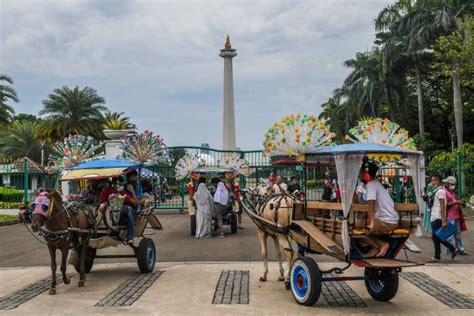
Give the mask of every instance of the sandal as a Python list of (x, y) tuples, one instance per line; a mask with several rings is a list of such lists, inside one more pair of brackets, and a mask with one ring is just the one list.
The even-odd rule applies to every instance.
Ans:
[(219, 236), (219, 238), (224, 238), (224, 234), (222, 232)]
[(433, 258), (429, 258), (431, 259), (426, 260), (426, 262), (431, 263), (441, 262), (441, 259)]

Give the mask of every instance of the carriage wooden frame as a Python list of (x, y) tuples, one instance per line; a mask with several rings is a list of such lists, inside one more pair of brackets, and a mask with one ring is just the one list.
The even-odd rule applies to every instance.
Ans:
[[(409, 204), (395, 203), (395, 209), (400, 214), (399, 227), (389, 235), (384, 237), (390, 244), (390, 250), (384, 258), (365, 258), (359, 249), (360, 241), (367, 237), (367, 218), (368, 204), (351, 203), (347, 218), (350, 249), (344, 251), (342, 236), (343, 224), (340, 216), (343, 211), (342, 203), (319, 201), (299, 200), (295, 197), (290, 216), (290, 225), (284, 226), (278, 223), (277, 215), (274, 220), (266, 219), (259, 215), (258, 207), (266, 207), (258, 204), (266, 202), (252, 200), (252, 193), (248, 191), (243, 191), (241, 203), (247, 214), (261, 230), (285, 235), (297, 243), (300, 254), (324, 254), (346, 263), (343, 268), (336, 266), (326, 271), (321, 271), (313, 257), (307, 256), (301, 256), (293, 261), (290, 271), (290, 280), (286, 284), (287, 289), (291, 289), (293, 296), (297, 303), (304, 305), (313, 305), (318, 299), (321, 292), (321, 282), (363, 280), (369, 293), (375, 300), (388, 301), (394, 297), (398, 289), (398, 274), (402, 268), (422, 265), (422, 263), (409, 261), (408, 256), (403, 260), (396, 258), (402, 250), (407, 251), (405, 245), (411, 233), (416, 226), (419, 208), (419, 204)], [(404, 157), (412, 158), (418, 164), (423, 153), (408, 151), (377, 144), (351, 144), (328, 147), (317, 148), (311, 152), (291, 159), (289, 165), (299, 165), (303, 167), (305, 177), (304, 181), (306, 185), (306, 166), (328, 166), (337, 154), (362, 154), (366, 157), (379, 157), (386, 161)], [(352, 265), (365, 268), (364, 276), (339, 276)], [(277, 206), (270, 205), (270, 209)], [(418, 175), (418, 181), (422, 178)], [(419, 172), (419, 168), (414, 172)]]
[[(129, 245), (134, 254), (108, 255), (98, 255), (96, 250), (124, 244), (123, 234), (126, 230), (126, 226), (118, 226), (117, 235), (112, 238), (109, 234), (111, 230), (103, 216), (96, 224), (93, 230), (93, 236), (89, 241), (89, 245), (85, 266), (86, 274), (91, 271), (95, 259), (100, 258), (112, 259), (125, 258), (136, 258), (140, 272), (145, 273), (149, 273), (153, 271), (156, 260), (156, 249), (153, 239), (144, 236), (146, 227), (155, 230), (163, 230), (162, 224), (154, 213), (153, 207), (146, 207), (136, 215), (134, 230), (136, 243)], [(112, 178), (121, 176), (136, 170), (140, 171), (144, 166), (136, 163), (122, 160), (96, 160), (81, 164), (64, 172), (61, 179), (63, 181), (77, 181)], [(78, 255), (80, 249), (76, 249), (71, 257), (70, 261), (78, 272), (79, 269)], [(99, 214), (98, 206), (92, 208), (95, 215)], [(147, 205), (153, 205), (153, 203), (147, 203)]]

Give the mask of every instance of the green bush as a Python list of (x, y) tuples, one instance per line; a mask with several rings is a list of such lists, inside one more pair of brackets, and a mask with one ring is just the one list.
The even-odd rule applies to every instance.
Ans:
[(23, 194), (24, 194), (22, 190), (13, 189), (5, 187), (0, 187), (0, 201), (3, 202), (21, 202), (23, 199)]
[(23, 203), (13, 202), (0, 202), (0, 209), (15, 209), (19, 208), (19, 205)]

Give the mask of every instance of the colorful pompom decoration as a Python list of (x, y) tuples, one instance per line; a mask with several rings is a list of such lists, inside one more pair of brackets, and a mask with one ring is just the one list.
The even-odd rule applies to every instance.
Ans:
[(358, 125), (349, 130), (349, 135), (346, 135), (346, 139), (354, 143), (376, 143), (386, 145), (391, 147), (404, 149), (412, 151), (416, 151), (416, 147), (413, 139), (409, 136), (408, 131), (402, 128), (397, 124), (387, 119), (375, 118), (369, 118), (358, 121)]
[(264, 137), (264, 141), (263, 145), (265, 150), (265, 154), (271, 156), (281, 155), (288, 156), (293, 156), (310, 152), (310, 150), (316, 147), (331, 145), (335, 134), (330, 131), (329, 125), (327, 125), (325, 120), (319, 120), (316, 116), (312, 115), (291, 114), (284, 117), (281, 121), (276, 123), (270, 127)]
[(196, 154), (192, 153), (187, 153), (187, 154), (179, 159), (175, 167), (175, 178), (179, 181), (183, 180), (191, 175), (192, 171), (202, 166), (203, 162)]
[(249, 165), (247, 161), (243, 158), (242, 158), (240, 153), (235, 152), (235, 153), (230, 152), (228, 153), (224, 153), (220, 162), (219, 161), (219, 166), (223, 168), (232, 169), (237, 174), (248, 176), (250, 173)]
[(155, 135), (150, 131), (146, 130), (142, 133), (131, 134), (122, 139), (121, 147), (122, 153), (122, 158), (142, 164), (148, 163), (167, 162), (168, 158), (168, 151), (162, 139), (159, 135)]
[(63, 140), (56, 142), (53, 148), (53, 152), (48, 159), (50, 168), (54, 170), (69, 168), (79, 164), (84, 161), (92, 158), (98, 154), (100, 146), (96, 145), (96, 141), (92, 136), (74, 135), (70, 135)]

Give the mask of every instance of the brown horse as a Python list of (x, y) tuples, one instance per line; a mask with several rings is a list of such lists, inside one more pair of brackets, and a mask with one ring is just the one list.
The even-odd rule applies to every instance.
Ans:
[[(284, 227), (290, 225), (294, 199), (289, 194), (271, 194), (265, 186), (261, 185), (256, 188), (256, 198), (255, 202), (258, 215), (273, 223), (278, 224)], [(289, 282), (289, 274), (294, 252), (291, 243), (291, 241), (287, 235), (277, 233), (263, 226), (261, 227), (257, 224), (257, 232), (261, 245), (261, 252), (264, 265), (264, 271), (259, 280), (263, 282), (267, 280), (268, 268), (268, 263), (267, 238), (270, 237), (273, 239), (279, 264), (279, 270), (280, 274), (278, 280)], [(286, 276), (285, 275), (281, 257), (280, 245), (286, 251), (288, 267), (288, 272)]]
[(67, 259), (70, 248), (75, 248), (79, 250), (80, 265), (80, 274), (78, 286), (83, 288), (85, 280), (85, 264), (86, 256), (89, 245), (89, 240), (94, 219), (92, 212), (85, 209), (73, 210), (69, 208), (65, 208), (60, 194), (54, 190), (47, 190), (40, 193), (33, 204), (34, 208), (32, 215), (32, 222), (31, 227), (34, 232), (39, 232), (44, 238), (48, 246), (51, 261), (52, 281), (49, 291), (50, 296), (56, 294), (56, 271), (57, 267), (56, 260), (56, 250), (59, 249), (62, 254), (61, 266), (60, 268), (64, 284), (69, 284), (70, 280), (66, 273)]

